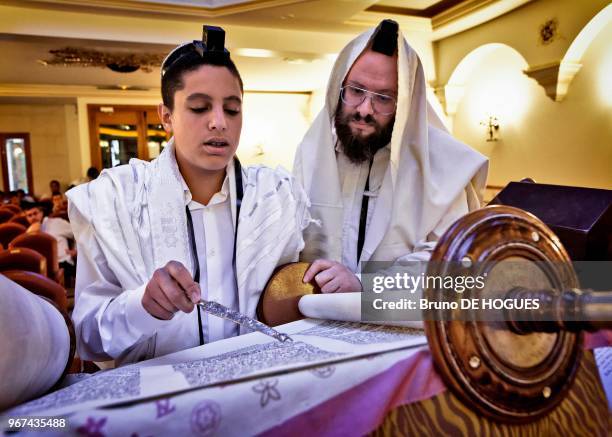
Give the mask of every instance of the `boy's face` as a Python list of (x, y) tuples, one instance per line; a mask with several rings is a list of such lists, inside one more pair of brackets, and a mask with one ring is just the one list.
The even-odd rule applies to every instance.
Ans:
[(183, 88), (174, 94), (174, 110), (170, 111), (167, 107), (160, 105), (160, 117), (166, 130), (173, 133), (176, 151), (176, 157), (180, 167), (189, 166), (195, 170), (217, 171), (225, 168), (236, 152), (240, 138), (242, 123), (242, 97), (238, 80), (226, 67), (204, 65), (182, 75)]
[(26, 210), (26, 218), (30, 224), (30, 225), (36, 223), (41, 223), (43, 218), (43, 214), (41, 209), (37, 207)]
[(52, 196), (53, 209), (55, 210), (62, 209), (64, 206), (64, 200), (62, 195), (61, 194), (57, 194)]

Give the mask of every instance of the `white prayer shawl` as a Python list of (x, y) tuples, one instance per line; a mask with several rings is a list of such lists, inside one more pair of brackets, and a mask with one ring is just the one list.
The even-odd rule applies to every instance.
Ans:
[[(407, 43), (402, 34), (398, 31), (398, 92), (396, 118), (392, 134), (390, 159), (366, 234), (360, 261), (427, 260), (441, 231), (466, 212), (479, 207), (488, 169), (488, 161), (484, 156), (450, 136), (426, 100), (426, 88), (422, 65), (416, 53)], [(300, 258), (310, 261), (320, 257), (342, 261), (343, 209), (342, 193), (336, 158), (333, 131), (333, 122), (342, 84), (351, 66), (366, 47), (373, 33), (371, 29), (360, 35), (346, 46), (338, 56), (329, 79), (325, 106), (317, 117), (298, 148), (293, 170), (297, 180), (302, 183), (310, 199), (312, 218), (321, 222), (321, 227), (311, 226), (305, 230), (306, 247)], [(465, 203), (467, 198), (467, 207), (455, 208), (460, 202)]]
[[(91, 226), (109, 268), (117, 278), (123, 290), (133, 290), (149, 282), (156, 269), (173, 260), (181, 262), (193, 274), (194, 268), (186, 217), (184, 192), (174, 150), (174, 144), (172, 139), (159, 157), (151, 162), (133, 159), (126, 165), (104, 170), (96, 180), (79, 186), (68, 192), (71, 222), (76, 239)], [(280, 167), (274, 170), (261, 166), (243, 168), (244, 195), (241, 206), (237, 237), (236, 263), (239, 312), (254, 318), (259, 296), (277, 265), (295, 261), (304, 245), (302, 231), (310, 222), (308, 199), (300, 185), (295, 182), (292, 176)], [(236, 218), (234, 165), (229, 164), (228, 171), (233, 222)], [(122, 356), (119, 361), (133, 361)]]

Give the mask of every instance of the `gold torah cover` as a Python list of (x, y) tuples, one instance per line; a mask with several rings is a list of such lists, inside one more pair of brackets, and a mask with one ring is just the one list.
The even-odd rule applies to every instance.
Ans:
[(260, 298), (257, 310), (257, 315), (259, 320), (271, 326), (276, 326), (305, 318), (300, 312), (298, 306), (299, 300), (303, 295), (321, 293), (320, 289), (313, 280), (309, 283), (302, 282), (304, 275), (310, 264), (305, 262), (297, 262), (283, 265), (278, 268), (269, 280)]

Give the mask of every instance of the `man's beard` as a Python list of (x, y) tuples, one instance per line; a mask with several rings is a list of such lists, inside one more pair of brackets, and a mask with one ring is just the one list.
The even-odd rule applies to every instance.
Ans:
[[(363, 117), (357, 112), (350, 114), (342, 115), (340, 107), (334, 118), (336, 132), (343, 152), (352, 163), (357, 164), (371, 160), (376, 152), (385, 146), (390, 142), (394, 124), (394, 118), (383, 128), (374, 119), (370, 114)], [(350, 121), (362, 121), (369, 124), (376, 129), (372, 134), (365, 136), (358, 136), (354, 135), (349, 124)]]

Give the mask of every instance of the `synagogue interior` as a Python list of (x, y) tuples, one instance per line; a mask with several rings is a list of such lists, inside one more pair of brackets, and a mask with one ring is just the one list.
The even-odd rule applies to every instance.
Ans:
[[(73, 435), (314, 435), (609, 435), (612, 417), (612, 2), (599, 0), (0, 0), (0, 301), (0, 346), (7, 351), (0, 360), (0, 426), (3, 432), (38, 428)], [(91, 203), (107, 218), (75, 225), (74, 215), (87, 215), (89, 210), (73, 211), (71, 192), (93, 197), (95, 180), (135, 158), (153, 164), (172, 143), (173, 134), (159, 117), (166, 57), (182, 42), (206, 41), (206, 26), (218, 26), (243, 83), (242, 126), (236, 154), (242, 167), (261, 165), (295, 174), (314, 162), (313, 174), (306, 177), (308, 219), (325, 229), (327, 217), (316, 212), (332, 205), (317, 178), (324, 178), (327, 155), (305, 149), (312, 127), (328, 118), (327, 107), (348, 102), (346, 85), (335, 73), (345, 58), (355, 60), (353, 41), (364, 32), (381, 27), (389, 19), (421, 62), (428, 121), (481, 158), (470, 179), (482, 208), (473, 208), (466, 190), (469, 214), (425, 233), (427, 251), (441, 263), (426, 265), (427, 275), (459, 275), (443, 261), (466, 271), (490, 273), (485, 288), (525, 302), (547, 302), (540, 312), (491, 303), (485, 322), (456, 315), (471, 294), (454, 293), (447, 307), (417, 308), (420, 319), (366, 318), (366, 305), (376, 305), (377, 293), (365, 293), (381, 271), (363, 260), (364, 249), (372, 261), (394, 261), (404, 254), (394, 238), (413, 240), (412, 212), (402, 216), (397, 198), (390, 200), (388, 211), (377, 214), (384, 196), (354, 214), (359, 225), (313, 236), (324, 248), (354, 232), (362, 293), (328, 293), (315, 279), (302, 281), (313, 260), (296, 253), (259, 274), (257, 262), (275, 255), (291, 225), (274, 227), (275, 214), (290, 214), (295, 202), (281, 199), (282, 211), (269, 214), (240, 241), (236, 240), (250, 223), (240, 215), (227, 258), (235, 271), (236, 317), (246, 314), (269, 326), (235, 320), (237, 334), (247, 325), (258, 332), (207, 342), (216, 329), (201, 302), (196, 304), (201, 346), (163, 353), (162, 333), (145, 338), (127, 315), (147, 309), (105, 293), (106, 271), (123, 286), (122, 271), (144, 271), (135, 254), (103, 239), (105, 225), (126, 241), (168, 241), (177, 222), (162, 217), (162, 226), (126, 220), (116, 203)], [(425, 159), (410, 167), (393, 144), (402, 133), (392, 132), (388, 178), (399, 197), (406, 167), (422, 176), (438, 170), (438, 178), (411, 199), (409, 209), (422, 210), (447, 202), (440, 192), (464, 161), (440, 169)], [(125, 332), (149, 346), (96, 356), (80, 348), (110, 341), (109, 333)], [(360, 228), (385, 216), (393, 229), (377, 247)], [(240, 258), (240, 250), (266, 231), (279, 241)], [(97, 309), (78, 308), (79, 287), (88, 287), (94, 299), (109, 298)], [(377, 158), (371, 158), (358, 196), (361, 203), (371, 188)], [(376, 112), (383, 106), (384, 91), (357, 89)], [(421, 68), (405, 72), (400, 61), (397, 75), (409, 78), (408, 95), (415, 96)], [(196, 249), (195, 265), (203, 262), (194, 239), (177, 224), (187, 250)], [(76, 319), (89, 317), (109, 330), (93, 334)], [(244, 195), (227, 214), (249, 211), (248, 181)], [(258, 290), (252, 308), (241, 298), (251, 279)], [(425, 285), (421, 293), (431, 301), (443, 287)], [(394, 94), (396, 126), (406, 101)], [(206, 261), (200, 277), (213, 277), (212, 264)], [(104, 179), (117, 186), (133, 174)], [(164, 199), (158, 202), (163, 211), (177, 209)], [(113, 305), (124, 319), (104, 312)], [(263, 215), (262, 197), (252, 208)], [(90, 253), (81, 253), (85, 244), (97, 247)], [(235, 196), (232, 178), (227, 196)], [(142, 196), (135, 188), (125, 196)], [(346, 195), (347, 181), (337, 195)], [(487, 267), (489, 261), (506, 267)]]

